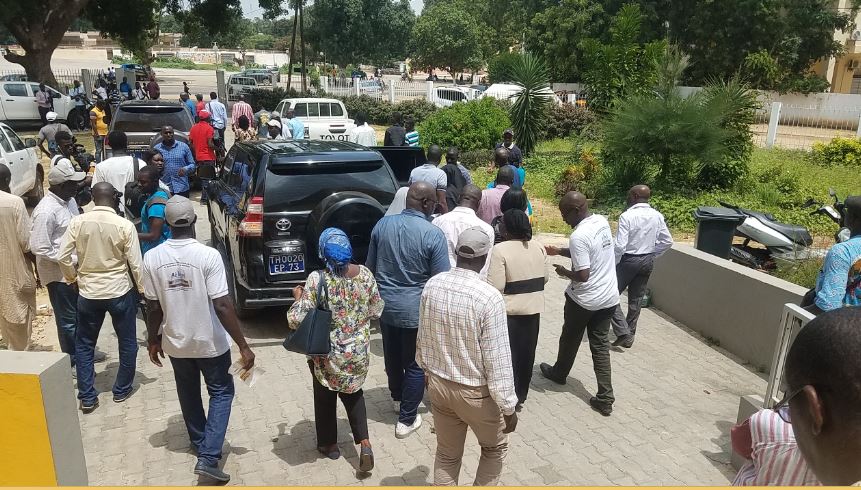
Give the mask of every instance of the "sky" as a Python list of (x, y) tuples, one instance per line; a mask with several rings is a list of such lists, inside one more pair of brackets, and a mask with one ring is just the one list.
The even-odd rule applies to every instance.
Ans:
[[(244, 15), (249, 18), (261, 17), (262, 12), (257, 1), (258, 0), (241, 0)], [(423, 4), (423, 0), (410, 0), (410, 3), (413, 9), (416, 13), (420, 13)]]

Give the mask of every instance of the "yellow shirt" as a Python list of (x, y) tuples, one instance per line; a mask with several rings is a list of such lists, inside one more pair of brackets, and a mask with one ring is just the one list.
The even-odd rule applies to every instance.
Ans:
[(96, 116), (95, 121), (91, 121), (91, 123), (96, 132), (99, 136), (103, 136), (107, 135), (108, 130), (108, 126), (104, 119), (106, 115), (105, 111), (98, 109), (98, 107), (93, 107), (90, 112)]
[[(58, 259), (65, 280), (70, 283), (78, 280), (80, 295), (85, 298), (95, 300), (120, 298), (136, 285), (139, 291), (143, 287), (141, 271), (142, 256), (134, 224), (119, 215), (110, 207), (96, 206), (91, 211), (73, 218), (64, 236)], [(72, 256), (77, 251), (78, 269), (74, 266)]]

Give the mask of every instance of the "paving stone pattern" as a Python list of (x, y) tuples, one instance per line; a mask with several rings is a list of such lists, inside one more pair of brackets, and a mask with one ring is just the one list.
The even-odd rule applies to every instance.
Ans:
[[(637, 341), (632, 350), (612, 352), (614, 388), (617, 400), (612, 417), (603, 417), (589, 408), (587, 401), (596, 388), (588, 345), (584, 342), (566, 386), (556, 385), (541, 377), (537, 363), (555, 361), (562, 318), (564, 281), (555, 277), (549, 282), (531, 391), (515, 433), (510, 436), (510, 449), (500, 483), (506, 485), (722, 485), (731, 480), (729, 430), (735, 419), (740, 395), (764, 392), (765, 381), (735, 360), (653, 309), (643, 309)], [(243, 329), (265, 374), (252, 389), (238, 381), (223, 459), (224, 470), (232, 475), (232, 485), (431, 485), (435, 448), (431, 414), (422, 406), (424, 425), (406, 440), (394, 438), (396, 418), (386, 386), (380, 334), (373, 334), (371, 369), (365, 388), (370, 434), (377, 465), (371, 475), (357, 475), (358, 458), (343, 408), (339, 407), (339, 441), (343, 457), (336, 461), (325, 459), (316, 452), (310, 373), (304, 358), (281, 348), (286, 324), (283, 311), (274, 310), (246, 323)], [(121, 405), (111, 401), (110, 390), (118, 363), (116, 339), (108, 322), (102, 330), (99, 346), (108, 353), (108, 362), (96, 366), (101, 405), (93, 414), (79, 416), (91, 485), (191, 485), (204, 482), (191, 473), (196, 459), (190, 452), (169, 362), (161, 369), (148, 362), (145, 349), (145, 326), (139, 321), (138, 334), (140, 346), (135, 393)], [(473, 435), (468, 436), (460, 484), (472, 484), (480, 450)], [(199, 239), (209, 240), (205, 209), (199, 207)]]

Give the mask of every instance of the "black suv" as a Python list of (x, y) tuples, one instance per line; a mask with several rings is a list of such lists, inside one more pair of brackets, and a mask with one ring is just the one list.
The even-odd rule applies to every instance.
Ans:
[[(334, 226), (344, 230), (350, 238), (354, 249), (354, 260), (359, 263), (365, 260), (372, 229), (390, 205), (399, 186), (412, 168), (423, 163), (424, 156), (420, 149), (400, 148), (382, 148), (378, 151), (347, 142), (308, 140), (292, 141), (266, 141), (237, 143), (228, 152), (220, 175), (208, 186), (209, 214), (213, 245), (221, 251), (225, 261), (232, 296), (238, 315), (247, 316), (251, 310), (267, 306), (290, 305), (293, 301), (291, 288), (304, 283), (309, 273), (322, 268), (317, 251), (319, 234), (326, 228)], [(387, 160), (395, 163), (395, 173)]]

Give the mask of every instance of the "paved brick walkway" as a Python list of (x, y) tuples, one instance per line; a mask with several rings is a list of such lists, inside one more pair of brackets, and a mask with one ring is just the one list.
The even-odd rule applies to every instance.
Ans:
[[(765, 381), (734, 360), (654, 310), (644, 310), (637, 342), (632, 350), (613, 352), (613, 379), (617, 400), (612, 417), (605, 418), (588, 408), (588, 397), (596, 390), (588, 346), (583, 344), (567, 385), (558, 386), (542, 378), (536, 365), (529, 398), (516, 431), (510, 438), (510, 450), (501, 483), (507, 485), (723, 485), (731, 478), (728, 431), (735, 418), (740, 395), (764, 392)], [(266, 375), (251, 389), (239, 382), (225, 448), (224, 469), (233, 476), (232, 485), (418, 485), (432, 483), (435, 437), (431, 431), (432, 417), (422, 408), (426, 422), (419, 431), (403, 441), (393, 437), (396, 417), (392, 410), (383, 367), (380, 334), (373, 335), (371, 372), (365, 385), (371, 440), (375, 450), (376, 470), (361, 480), (356, 476), (358, 457), (342, 407), (338, 409), (342, 459), (331, 462), (316, 453), (310, 374), (302, 356), (285, 352), (280, 344), (286, 327), (282, 311), (273, 311), (245, 325), (244, 331)], [(169, 362), (161, 370), (147, 360), (144, 347), (145, 327), (139, 323), (138, 390), (123, 404), (112, 403), (109, 392), (117, 365), (116, 340), (108, 323), (103, 328), (99, 346), (109, 354), (108, 363), (96, 365), (101, 405), (93, 414), (80, 416), (91, 485), (193, 485), (199, 481), (191, 472), (194, 462), (180, 412)], [(555, 277), (549, 282), (536, 363), (554, 360), (561, 326), (564, 282)], [(460, 483), (471, 484), (480, 451), (473, 436), (469, 435)], [(204, 209), (200, 209), (199, 238), (209, 239)]]

